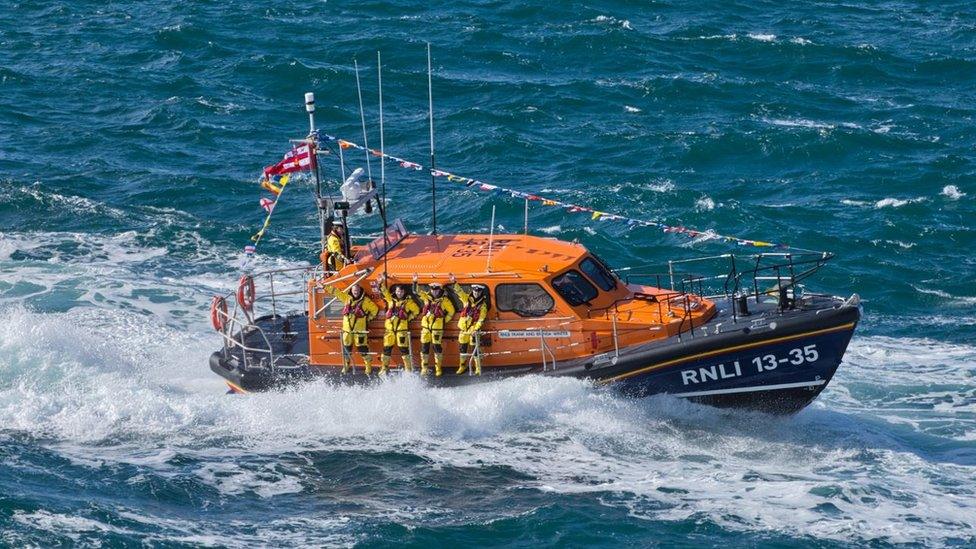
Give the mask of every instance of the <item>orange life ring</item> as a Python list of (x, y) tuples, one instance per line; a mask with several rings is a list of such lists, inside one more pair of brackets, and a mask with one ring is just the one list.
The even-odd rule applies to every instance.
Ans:
[(253, 277), (250, 275), (243, 275), (240, 280), (236, 296), (237, 302), (244, 310), (249, 312), (252, 310), (256, 297), (256, 291)]
[(223, 297), (218, 296), (214, 296), (211, 303), (210, 312), (211, 323), (214, 329), (220, 332), (223, 332), (226, 325), (226, 320), (228, 313), (228, 309), (226, 301)]

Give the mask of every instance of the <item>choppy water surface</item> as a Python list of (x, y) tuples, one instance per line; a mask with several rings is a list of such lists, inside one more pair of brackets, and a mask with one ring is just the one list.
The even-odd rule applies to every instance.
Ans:
[[(976, 9), (968, 2), (786, 3), (586, 3), (558, 4), (331, 2), (272, 7), (248, 0), (217, 3), (79, 2), (9, 2), (0, 7), (0, 541), (7, 544), (508, 544), (973, 545), (976, 541), (976, 209), (976, 92)], [(434, 45), (438, 166), (486, 181), (642, 218), (837, 252), (840, 258), (812, 285), (815, 290), (862, 294), (866, 314), (838, 376), (814, 406), (791, 418), (721, 411), (665, 397), (631, 401), (573, 380), (535, 379), (440, 391), (403, 378), (370, 388), (304, 387), (289, 393), (227, 397), (205, 360), (219, 342), (205, 320), (209, 295), (232, 288), (242, 247), (261, 220), (255, 176), (305, 130), (302, 92), (317, 91), (320, 123), (328, 132), (360, 140), (352, 57), (361, 63), (368, 118), (376, 119), (375, 50), (383, 49), (387, 150), (423, 162), (426, 153), (424, 41)], [(530, 220), (535, 233), (580, 240), (620, 267), (726, 251), (725, 246), (539, 209)], [(297, 183), (282, 202), (257, 266), (300, 266), (314, 259), (315, 233), (310, 186)], [(520, 228), (522, 203), (443, 185), (438, 218), (440, 230), (484, 231), (494, 204), (502, 227)], [(413, 230), (428, 230), (428, 179), (393, 167), (387, 172), (391, 206)]]

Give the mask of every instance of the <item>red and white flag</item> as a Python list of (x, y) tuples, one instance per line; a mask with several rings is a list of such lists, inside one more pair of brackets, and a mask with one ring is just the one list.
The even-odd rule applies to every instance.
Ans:
[(265, 197), (261, 197), (260, 200), (260, 204), (263, 209), (270, 215), (275, 207), (276, 201)]
[(272, 166), (269, 166), (264, 169), (264, 176), (278, 175), (305, 170), (309, 170), (314, 168), (314, 160), (310, 150), (310, 146), (306, 144), (294, 148), (286, 154), (280, 162)]

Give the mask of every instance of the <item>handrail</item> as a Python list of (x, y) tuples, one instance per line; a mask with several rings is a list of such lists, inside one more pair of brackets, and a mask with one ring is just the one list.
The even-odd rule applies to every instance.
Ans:
[[(327, 285), (334, 285), (338, 282), (348, 279), (358, 274), (363, 273), (354, 282), (347, 287), (347, 288), (357, 284), (370, 274), (371, 270), (367, 268), (363, 270), (354, 272), (335, 279), (328, 280), (320, 286), (323, 288)], [(323, 313), (328, 306), (335, 302), (337, 298), (334, 295), (328, 302), (324, 303), (322, 307), (318, 309), (314, 312), (313, 318), (316, 319)]]
[[(794, 307), (795, 293), (790, 298), (788, 292), (825, 265), (834, 255), (828, 252), (774, 252), (740, 255), (730, 253), (712, 256), (668, 261), (666, 274), (647, 272), (646, 267), (628, 267), (619, 270), (628, 272), (623, 276), (626, 283), (642, 278), (656, 280), (656, 287), (661, 288), (662, 277), (671, 287), (671, 293), (655, 295), (655, 300), (659, 302), (659, 314), (664, 314), (662, 302), (668, 305), (668, 316), (675, 316), (671, 305), (678, 303), (677, 299), (686, 294), (695, 295), (710, 299), (723, 298), (730, 301), (733, 322), (738, 321), (741, 311), (735, 297), (750, 296), (757, 302), (765, 295), (779, 294), (778, 309), (783, 310)], [(713, 270), (703, 275), (678, 271), (678, 265), (701, 265), (710, 260), (719, 274)], [(684, 329), (683, 324), (689, 313), (685, 304), (679, 323), (679, 332)], [(762, 290), (759, 284), (774, 281), (773, 289)], [(748, 259), (748, 267), (742, 270), (739, 259)], [(695, 336), (693, 324), (690, 335)]]

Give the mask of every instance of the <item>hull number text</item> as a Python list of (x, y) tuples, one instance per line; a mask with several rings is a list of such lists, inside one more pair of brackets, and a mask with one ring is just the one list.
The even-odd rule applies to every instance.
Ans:
[[(780, 366), (789, 365), (798, 366), (803, 364), (816, 362), (820, 357), (816, 345), (808, 345), (801, 348), (790, 349), (782, 356), (774, 354), (770, 354), (754, 357), (751, 361), (751, 366), (758, 373), (775, 370)], [(738, 359), (729, 363), (723, 363), (706, 367), (683, 370), (681, 374), (683, 385), (691, 385), (739, 377), (743, 375), (743, 367)]]

